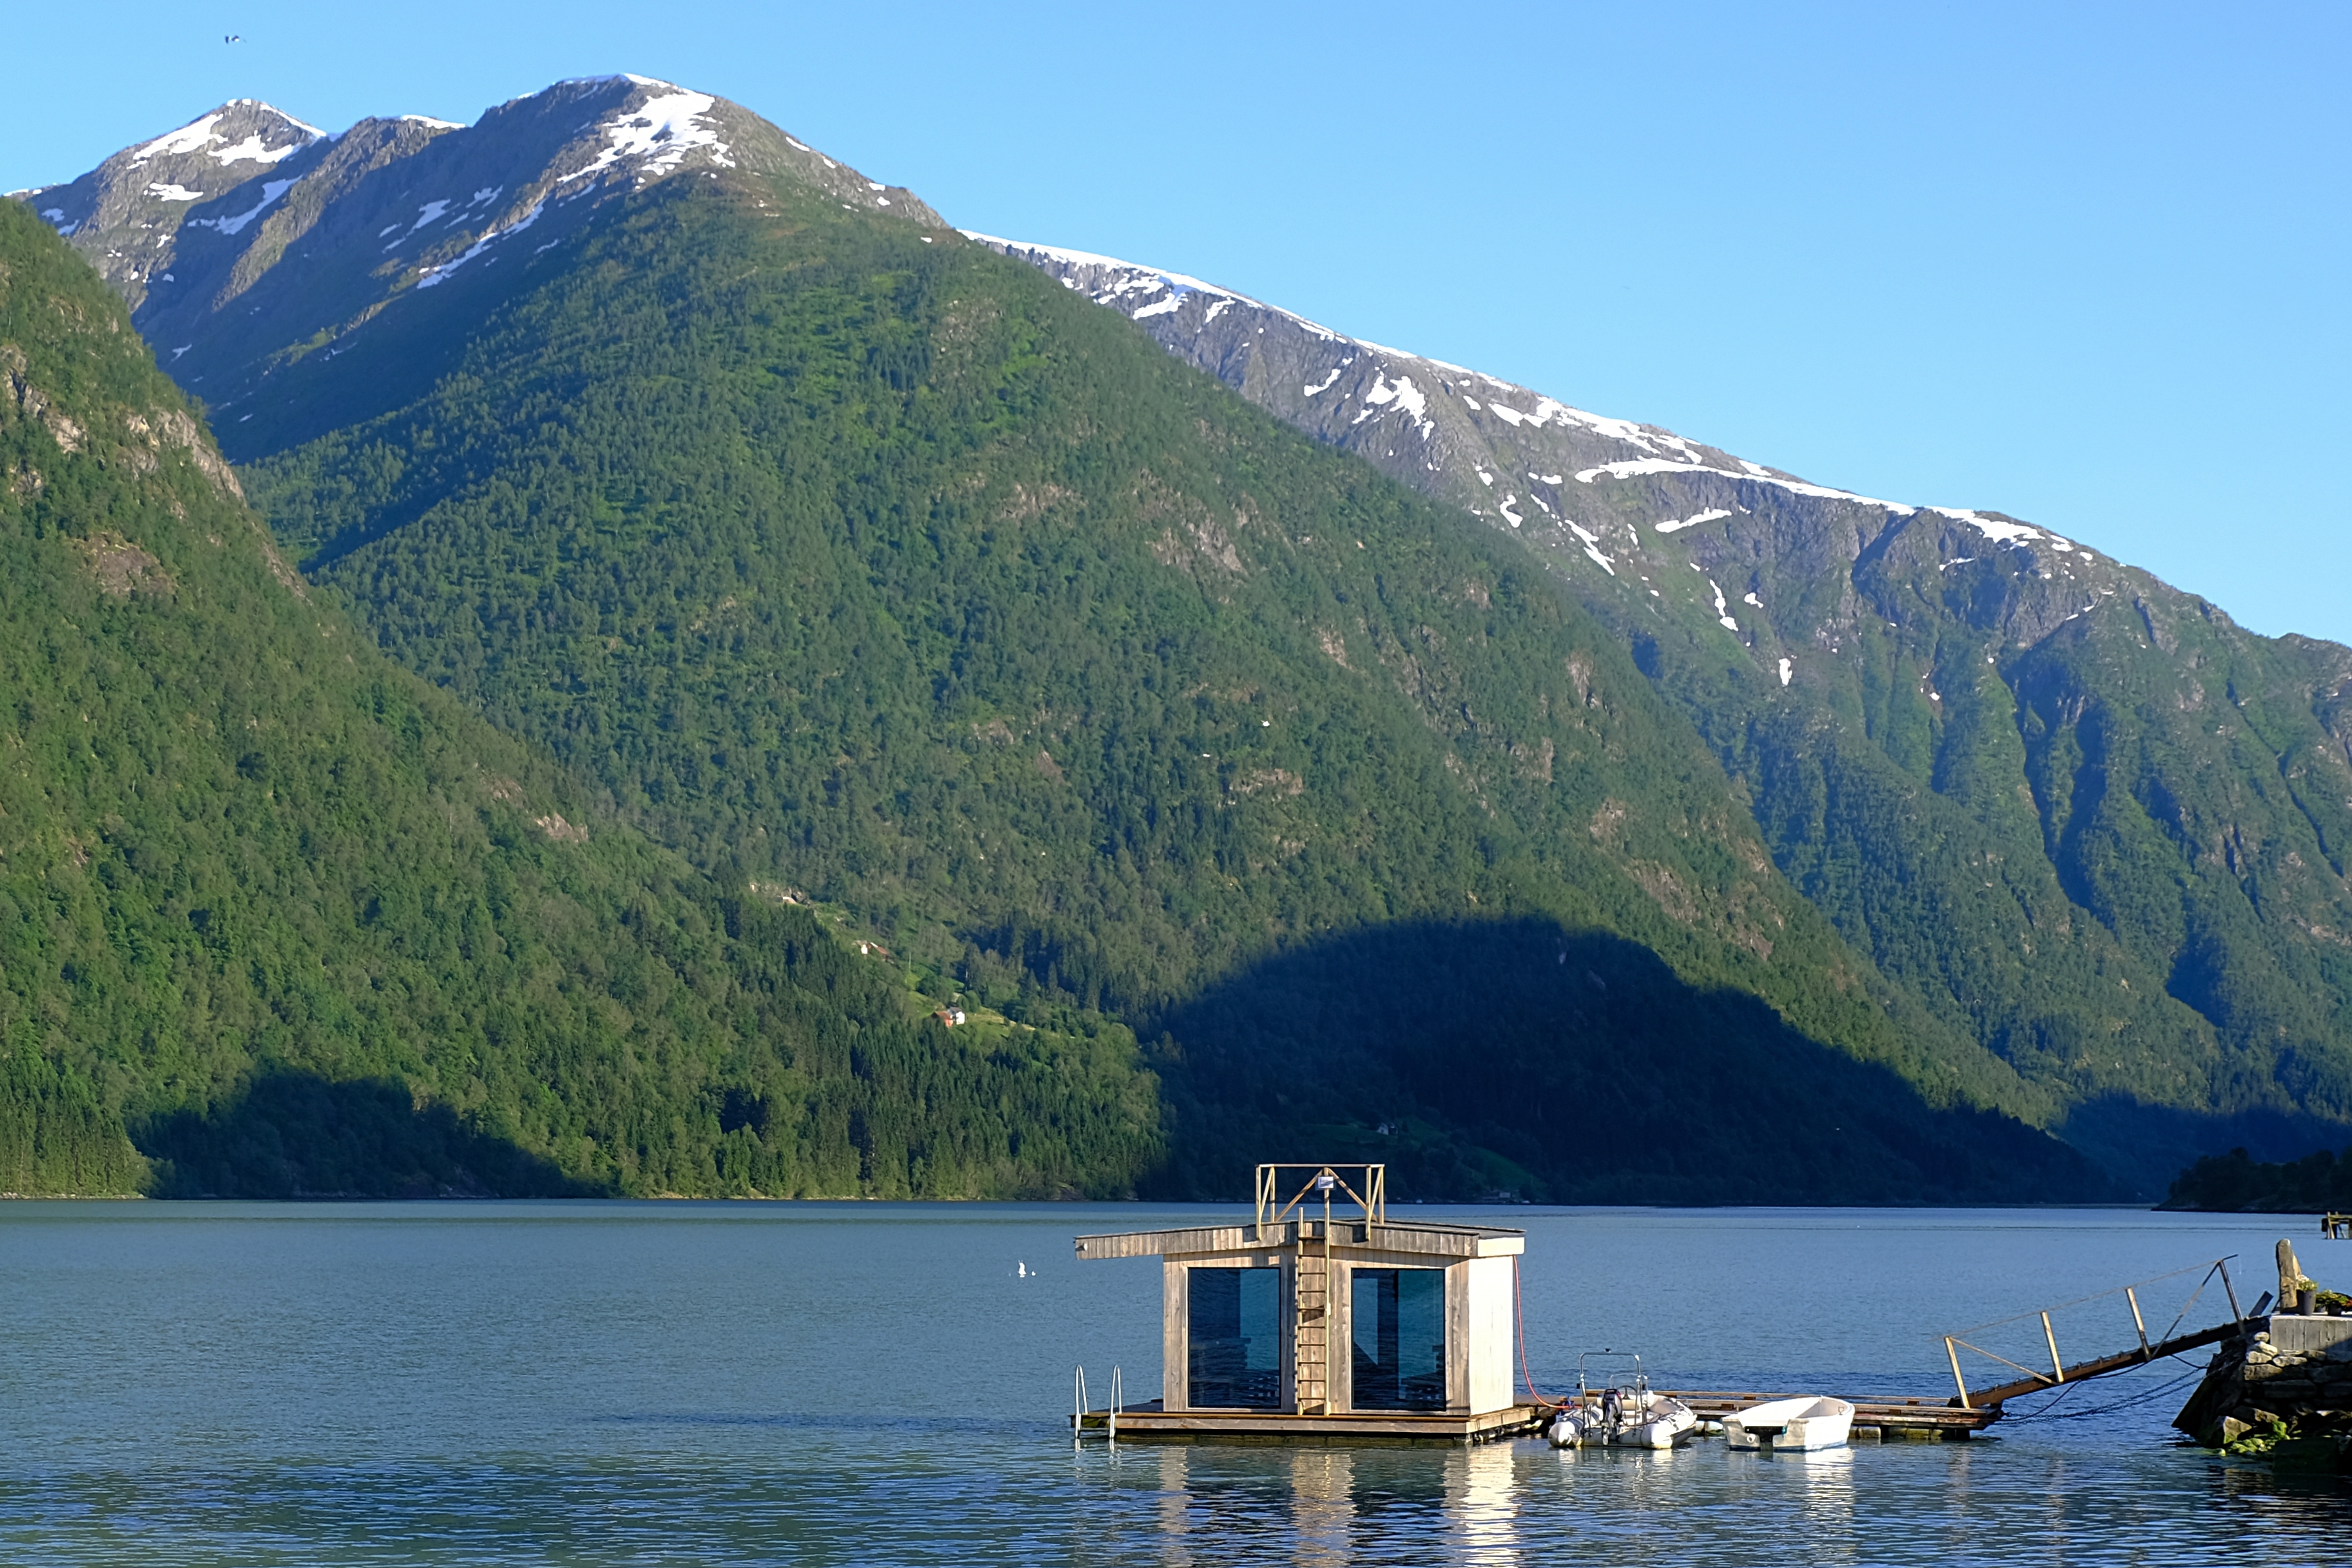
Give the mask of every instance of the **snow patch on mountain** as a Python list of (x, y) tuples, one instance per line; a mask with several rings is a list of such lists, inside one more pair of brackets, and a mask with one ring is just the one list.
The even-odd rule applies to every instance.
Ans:
[(1400, 375), (1393, 383), (1387, 382), (1383, 372), (1376, 368), (1372, 387), (1362, 395), (1365, 407), (1354, 423), (1360, 423), (1384, 409), (1402, 413), (1416, 425), (1423, 440), (1430, 435), (1434, 424), (1427, 416), (1427, 395), (1415, 385), (1410, 376)]
[(139, 148), (133, 153), (130, 162), (134, 165), (146, 162), (157, 157), (183, 155), (198, 151), (214, 139), (213, 129), (225, 116), (226, 110), (220, 110), (205, 116)]
[[(240, 162), (278, 162), (324, 138), (324, 132), (256, 99), (239, 99), (134, 150), (129, 162), (134, 167), (162, 157), (184, 156), (203, 152), (223, 164)], [(262, 131), (252, 131), (242, 141), (232, 144), (215, 129), (236, 108), (252, 108), (275, 117), (297, 134), (285, 147), (271, 148)]]
[(426, 268), (418, 279), (417, 287), (421, 288), (436, 286), (484, 252), (496, 241), (527, 230), (538, 221), (545, 210), (546, 202), (543, 197), (530, 208), (523, 217), (503, 230), (494, 230), (482, 235), (466, 250), (449, 261)]
[(2080, 553), (2087, 559), (2096, 559), (2093, 553), (2050, 531), (2000, 517), (1987, 517), (1970, 509), (1937, 507), (1928, 509), (1937, 514), (1969, 525), (1999, 545), (2020, 545), (2046, 541), (2054, 551), (2061, 553)]
[[(734, 167), (729, 145), (721, 140), (718, 129), (701, 119), (717, 106), (713, 96), (672, 88), (632, 110), (625, 110), (600, 125), (606, 144), (593, 162), (558, 183), (564, 183), (597, 173), (626, 158), (643, 160), (637, 173), (640, 183), (674, 172), (691, 150), (707, 149), (711, 161), (724, 167)], [(670, 88), (667, 84), (632, 76), (626, 78), (641, 87)]]
[(1709, 508), (1685, 518), (1658, 521), (1652, 526), (1659, 534), (1670, 534), (1700, 524), (1733, 516), (1730, 511), (1719, 508)]
[(1610, 463), (1578, 471), (1576, 479), (1586, 485), (1603, 476), (1618, 479), (1665, 474), (1702, 474), (1740, 482), (1765, 484), (1812, 498), (1848, 501), (1880, 507), (1895, 516), (1914, 516), (1916, 507), (1766, 474), (1724, 469), (1706, 464), (1660, 458), (1645, 458)]
[(244, 141), (225, 148), (208, 151), (208, 155), (225, 164), (236, 162), (278, 162), (300, 151), (309, 141), (297, 141), (282, 148), (271, 149), (265, 147), (259, 132), (248, 134)]
[(1585, 554), (1612, 576), (1615, 575), (1612, 558), (1599, 550), (1600, 535), (1570, 520), (1562, 519), (1566, 526), (1582, 543)]
[(229, 217), (215, 219), (190, 219), (189, 227), (211, 227), (223, 235), (236, 235), (299, 182), (290, 180), (265, 181), (260, 200), (247, 211)]
[[(1089, 287), (1089, 298), (1101, 304), (1120, 303), (1129, 293), (1151, 294), (1166, 287), (1176, 297), (1197, 294), (1211, 303), (1202, 320), (1202, 326), (1235, 304), (1281, 317), (1319, 339), (1335, 343), (1348, 341), (1342, 335), (1300, 316), (1190, 276), (1145, 267), (1108, 256), (1014, 240), (965, 229), (962, 236), (1034, 264), (1041, 258), (1073, 267), (1107, 274)], [(1088, 287), (1066, 275), (1063, 281), (1074, 289)]]

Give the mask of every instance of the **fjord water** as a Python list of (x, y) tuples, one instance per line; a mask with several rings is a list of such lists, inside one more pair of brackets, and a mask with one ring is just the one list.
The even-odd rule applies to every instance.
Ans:
[[(1065, 1418), (1075, 1362), (1100, 1393), (1117, 1363), (1134, 1399), (1158, 1392), (1157, 1264), (1072, 1261), (1074, 1234), (1163, 1225), (1230, 1211), (1133, 1206), (512, 1203), (315, 1206), (16, 1203), (0, 1206), (0, 1560), (62, 1563), (1395, 1563), (1537, 1560), (2144, 1563), (2315, 1560), (2352, 1537), (2352, 1492), (2178, 1446), (2165, 1425), (2188, 1391), (2171, 1363), (2076, 1388), (2043, 1420), (2011, 1417), (1992, 1442), (1880, 1445), (1811, 1458), (1733, 1456), (1713, 1441), (1675, 1454), (1557, 1453), (1534, 1442), (1440, 1451), (1072, 1445)], [(2232, 1252), (2242, 1300), (2262, 1289), (2284, 1218), (2099, 1210), (1431, 1210), (1528, 1229), (1524, 1281), (1529, 1371), (1541, 1388), (1573, 1384), (1579, 1352), (1637, 1349), (1662, 1385), (1942, 1396), (1949, 1387), (1938, 1333)], [(2126, 1308), (2113, 1297), (2057, 1314), (2069, 1357), (2128, 1343)], [(2352, 1249), (2296, 1239), (2322, 1283), (2352, 1284)], [(2142, 1293), (2158, 1331), (2200, 1278), (2195, 1272)], [(1974, 1336), (2030, 1363), (2040, 1323)], [(2190, 1311), (2207, 1322), (2218, 1283)]]

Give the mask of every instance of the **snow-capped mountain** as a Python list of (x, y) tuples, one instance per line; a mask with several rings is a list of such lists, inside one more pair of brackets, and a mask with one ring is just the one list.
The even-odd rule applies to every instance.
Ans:
[(1916, 552), (1938, 572), (1978, 564), (2012, 580), (2005, 612), (2014, 638), (2028, 643), (2104, 601), (2156, 583), (2054, 533), (1999, 514), (1884, 501), (1810, 482), (1655, 426), (1593, 413), (1468, 368), (1358, 339), (1195, 277), (1093, 254), (969, 233), (967, 236), (1033, 265), (1135, 322), (1170, 350), (1317, 439), (1357, 454), (1403, 482), (1517, 535), (1596, 594), (1662, 613), (1676, 606), (1727, 634), (1783, 685), (1801, 677), (1813, 650), (1832, 654), (1866, 608), (1854, 601), (1791, 622), (1777, 613), (1784, 573), (1813, 585), (1823, 571), (1847, 571), (1864, 553)]
[(2031, 1076), (2055, 1076), (2084, 1096), (2066, 1135), (2126, 1160), (2150, 1138), (2197, 1137), (2147, 1113), (2189, 1073), (2244, 1084), (2252, 1061), (2275, 1083), (2244, 1101), (2352, 1124), (2352, 648), (2305, 638), (2254, 636), (2210, 603), (2054, 532), (1996, 512), (1876, 499), (1816, 484), (1652, 426), (1604, 417), (1465, 368), (1367, 342), (1190, 277), (1087, 253), (973, 235), (1128, 318), (1168, 350), (1292, 424), (1521, 539), (1574, 595), (1612, 624), (1746, 789), (1780, 868), (1890, 977)]
[[(100, 272), (136, 308), (172, 264), (183, 228), (236, 236), (281, 197), (295, 181), (279, 173), (280, 166), (325, 139), (325, 133), (257, 100), (239, 99), (155, 140), (126, 149), (70, 184), (19, 193), (55, 229), (73, 239)], [(233, 193), (254, 196), (251, 206), (231, 213), (221, 204)]]
[(205, 399), (226, 444), (235, 450), (235, 425), (252, 415), (266, 385), (312, 354), (335, 355), (403, 327), (440, 291), (498, 290), (572, 238), (614, 198), (671, 178), (720, 179), (732, 172), (788, 175), (846, 207), (898, 214), (937, 227), (940, 220), (908, 193), (866, 178), (728, 100), (639, 76), (572, 79), (488, 110), (471, 128), (419, 116), (369, 119), (332, 135), (254, 99), (228, 103), (167, 134), (126, 149), (72, 183), (16, 193), (86, 255), (133, 307), (135, 321), (173, 378)]

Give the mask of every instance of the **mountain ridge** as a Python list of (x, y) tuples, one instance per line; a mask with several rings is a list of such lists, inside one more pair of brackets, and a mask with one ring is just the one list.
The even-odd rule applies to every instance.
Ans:
[[(1491, 1047), (1603, 1098), (1631, 1092), (1580, 1064), (1617, 1028), (1670, 1073), (1677, 1037), (1602, 1021), (1595, 998), (1645, 995), (1686, 1030), (1728, 998), (1767, 998), (1783, 1023), (1913, 1086), (1844, 1085), (1826, 1058), (1776, 1057), (1772, 1019), (1740, 1012), (1731, 1033), (1801, 1081), (1809, 1072), (1903, 1173), (1845, 1190), (1916, 1202), (1941, 1180), (1898, 1152), (1907, 1143), (1990, 1150), (2000, 1135), (1928, 1131), (1903, 1094), (2056, 1122), (2086, 1092), (1915, 977), (1869, 920), (1849, 923), (1786, 841), (1788, 793), (1654, 673), (1665, 630), (1748, 631), (1726, 601), (1685, 629), (1698, 585), (1653, 588), (1637, 497), (1662, 487), (1729, 484), (1735, 508), (1694, 505), (1667, 517), (1685, 542), (1762, 492), (1804, 503), (1864, 549), (1853, 498), (1652, 428), (1550, 407), (1434, 361), (1255, 363), (1341, 439), (1390, 441), (1402, 414), (1461, 449), (1438, 464), (1506, 538), (1471, 532), (1381, 479), (1312, 460), (1101, 334), (921, 208), (774, 132), (806, 159), (772, 170), (712, 164), (698, 142), (653, 181), (621, 166), (535, 221), (569, 241), (527, 256), (490, 201), (434, 243), (381, 262), (383, 213), (417, 213), (419, 160), (469, 158), (553, 183), (659, 120), (637, 111), (675, 89), (629, 78), (532, 95), (475, 128), (372, 131), (386, 162), (328, 180), (320, 143), (289, 152), (281, 173), (309, 172), (231, 242), (294, 214), (307, 228), (254, 261), (256, 304), (205, 309), (186, 356), (152, 298), (141, 321), (215, 413), (278, 528), (399, 656), (512, 732), (555, 749), (593, 790), (724, 880), (814, 890), (982, 1000), (1019, 984), (1185, 1030), (1151, 1048), (1181, 1129), (1265, 1114), (1288, 1092), (1248, 1063), (1318, 1027), (1252, 986), (1322, 985), (1396, 951), (1348, 935), (1367, 920), (1431, 932), (1412, 1002), (1357, 1025), (1358, 1047), (1395, 1103), (1358, 1103), (1335, 1138), (1362, 1150), (1402, 1124), (1443, 1123), (1423, 1179), (1562, 1192), (1559, 1149), (1508, 1101), (1459, 1102), (1393, 1023), (1436, 997), (1470, 998), (1482, 955), (1557, 948), (1553, 980), (1511, 1003), (1570, 1029), (1564, 1042), (1498, 1019)], [(1635, 509), (1536, 538), (1570, 476)], [(1111, 619), (1036, 622), (1006, 612), (1084, 586)], [(1169, 282), (1140, 327), (1239, 313)], [(1047, 687), (1009, 651), (1100, 638)], [(1634, 596), (1554, 599), (1560, 559)], [(1530, 917), (1556, 933), (1480, 946), (1477, 921)], [(1914, 787), (1867, 752), (1852, 776), (1885, 798)], [(2126, 1129), (2102, 1156), (2160, 1187)], [(997, 857), (1005, 831), (1035, 846), (1047, 877)], [(543, 132), (569, 153), (500, 152), (492, 141)], [(1219, 642), (1256, 649), (1257, 671), (1210, 658)], [(1258, 1084), (1248, 1105), (1219, 1099), (1220, 1082)], [(811, 169), (875, 197), (843, 202)], [(251, 243), (207, 262), (226, 278)], [(595, 99), (584, 142), (572, 95)], [(945, 806), (977, 787), (991, 809)], [(1339, 746), (1352, 728), (1385, 756)], [(1868, 630), (1857, 599), (1836, 625)]]
[(843, 204), (945, 227), (911, 193), (865, 177), (730, 101), (646, 77), (618, 75), (572, 79), (491, 108), (471, 127), (412, 115), (366, 119), (328, 134), (256, 99), (235, 100), (173, 131), (120, 152), (73, 182), (19, 193), (121, 293), (175, 380), (203, 397), (230, 456), (284, 420), (301, 421), (318, 365), (351, 352), (395, 363), (417, 337), (408, 319), (446, 304), (441, 295), (499, 290), (498, 264), (521, 269), (579, 235), (612, 198), (663, 179), (779, 172)]
[[(2352, 973), (2342, 958), (2352, 920), (2352, 731), (2343, 709), (2352, 651), (2315, 638), (2257, 638), (2212, 604), (2046, 528), (1991, 510), (1910, 506), (1822, 486), (1657, 428), (1599, 416), (1460, 366), (1372, 344), (1196, 278), (1097, 255), (978, 235), (1129, 319), (1169, 351), (1301, 429), (1523, 540), (1633, 647), (1732, 772), (1751, 787), (1777, 862), (1900, 985), (2074, 1103), (2071, 1134), (2109, 1155), (2154, 1136), (2176, 1167), (2231, 1141), (2294, 1154), (2352, 1127)], [(2200, 1133), (2170, 1120), (2173, 1063), (2187, 1063), (2230, 1114)], [(2187, 718), (2217, 695), (2263, 722), (2198, 737)]]

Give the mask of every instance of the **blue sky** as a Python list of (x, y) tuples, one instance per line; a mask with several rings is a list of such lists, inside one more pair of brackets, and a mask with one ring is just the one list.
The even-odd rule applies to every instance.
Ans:
[(368, 113), (422, 112), (458, 120), (563, 77), (627, 69), (729, 96), (870, 175), (910, 186), (961, 226), (1127, 256), (1210, 278), (1353, 333), (1475, 366), (1593, 411), (1653, 422), (1822, 482), (1900, 500), (2000, 509), (2053, 528), (2210, 597), (2253, 629), (2352, 639), (2352, 514), (2342, 481), (2352, 370), (2346, 297), (2349, 8), (2339, 6), (1535, 5), (873, 5), (408, 3), (388, 5), (127, 4), (19, 8), (4, 26), (12, 58), (0, 190), (66, 179), (231, 97), (258, 97), (331, 131)]

